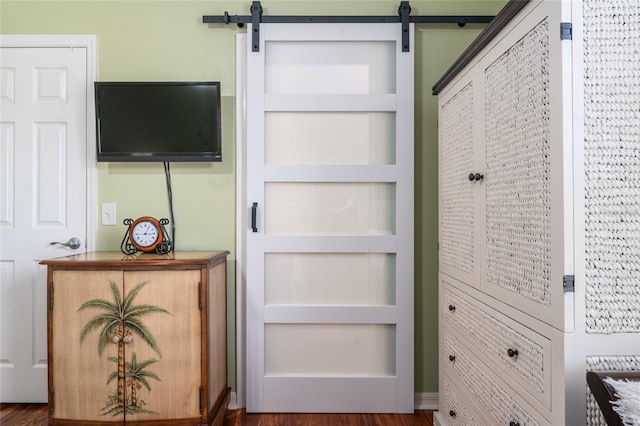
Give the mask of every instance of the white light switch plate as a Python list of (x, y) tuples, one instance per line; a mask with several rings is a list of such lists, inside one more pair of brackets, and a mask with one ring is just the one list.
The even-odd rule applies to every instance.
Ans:
[(102, 203), (102, 210), (101, 221), (102, 225), (116, 225), (116, 203)]

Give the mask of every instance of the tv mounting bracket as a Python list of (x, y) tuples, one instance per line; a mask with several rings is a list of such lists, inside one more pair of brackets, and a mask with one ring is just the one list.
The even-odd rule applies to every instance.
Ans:
[(416, 16), (410, 16), (411, 8), (408, 1), (401, 1), (398, 11), (398, 16), (263, 16), (263, 10), (260, 1), (253, 1), (250, 7), (251, 15), (240, 16), (236, 15), (232, 16), (225, 11), (223, 15), (203, 15), (203, 23), (210, 24), (227, 24), (234, 23), (241, 27), (248, 23), (252, 23), (252, 52), (259, 52), (260, 40), (260, 23), (402, 23), (402, 52), (410, 52), (409, 29), (409, 23), (426, 24), (439, 24), (454, 23), (461, 27), (469, 23), (488, 23), (492, 20), (493, 16), (478, 15), (470, 16), (444, 15)]

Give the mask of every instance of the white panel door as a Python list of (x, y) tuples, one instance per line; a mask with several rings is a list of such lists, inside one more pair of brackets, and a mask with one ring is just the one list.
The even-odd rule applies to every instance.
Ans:
[(247, 231), (247, 410), (251, 412), (414, 412), (413, 358), (413, 52), (401, 52), (401, 24), (313, 24), (261, 24), (259, 52), (252, 52), (250, 36), (247, 59), (247, 213), (255, 219)]
[[(0, 402), (47, 402), (47, 333), (46, 268), (38, 264), (40, 260), (85, 251), (87, 228), (87, 79), (87, 48), (26, 48), (2, 47), (0, 59), (1, 68), (0, 95), (1, 112), (0, 135), (0, 230), (1, 234), (0, 259)], [(50, 245), (51, 241), (66, 243), (72, 236), (80, 239), (82, 245), (74, 250), (64, 245)]]

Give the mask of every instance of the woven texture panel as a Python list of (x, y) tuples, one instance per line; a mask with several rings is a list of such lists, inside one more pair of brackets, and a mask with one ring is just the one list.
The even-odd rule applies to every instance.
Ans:
[(640, 10), (637, 0), (608, 0), (604, 1), (584, 1), (584, 79), (585, 171), (585, 207), (586, 235), (585, 242), (587, 331), (593, 333), (617, 333), (640, 332)]
[[(487, 412), (496, 419), (497, 424), (508, 424), (512, 421), (517, 422), (522, 426), (539, 425), (509, 394), (511, 390), (503, 388), (484, 373), (485, 367), (477, 365), (470, 357), (466, 355), (465, 351), (451, 340), (445, 336), (443, 356), (441, 363), (450, 365), (465, 386), (476, 398)], [(454, 362), (448, 359), (449, 354), (455, 356)]]
[[(481, 425), (466, 408), (466, 404), (459, 398), (459, 395), (446, 378), (443, 380), (444, 392), (442, 399), (443, 407), (440, 409), (443, 411), (443, 415), (448, 418), (448, 419), (452, 425), (469, 426)], [(451, 417), (451, 410), (456, 414)]]
[[(595, 356), (587, 357), (586, 361), (587, 371), (609, 371), (613, 372), (640, 371), (640, 355), (638, 356)], [(607, 424), (596, 401), (587, 385), (586, 393), (587, 401), (587, 426), (606, 426)]]
[(548, 22), (544, 20), (510, 48), (485, 70), (486, 100), (485, 111), (486, 133), (486, 238), (487, 248), (486, 277), (488, 282), (515, 292), (526, 298), (545, 305), (550, 305), (551, 233), (550, 223), (551, 207), (550, 193), (549, 86)]
[(439, 134), (440, 146), (440, 209), (441, 240), (440, 245), (440, 259), (442, 263), (469, 273), (474, 271), (474, 218), (473, 195), (474, 186), (468, 179), (468, 175), (473, 171), (473, 96), (472, 85), (470, 82), (442, 107), (439, 113), (440, 120)]
[[(455, 306), (455, 311), (445, 310), (445, 318), (466, 332), (476, 345), (484, 347), (486, 353), (499, 363), (513, 371), (536, 390), (543, 392), (544, 355), (542, 347), (518, 332), (510, 328), (499, 320), (475, 306), (467, 302), (453, 293), (445, 289), (443, 294), (445, 307)], [(518, 350), (519, 354), (517, 359), (510, 358), (506, 352), (509, 348)]]

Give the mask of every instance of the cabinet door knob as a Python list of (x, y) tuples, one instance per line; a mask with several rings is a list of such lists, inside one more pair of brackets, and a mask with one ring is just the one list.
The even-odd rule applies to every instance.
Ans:
[(482, 180), (485, 177), (482, 174), (478, 173), (476, 173), (475, 176), (475, 180), (478, 181)]
[(520, 423), (516, 421), (511, 421), (509, 424), (509, 426), (520, 426)]
[(449, 414), (451, 417), (456, 417), (456, 412), (452, 410), (451, 411), (450, 409)]
[(474, 173), (470, 173), (468, 177), (468, 178), (470, 181), (474, 181), (475, 179), (475, 175)]
[(449, 311), (453, 312), (456, 309), (454, 305), (449, 305), (448, 307)]
[(453, 355), (449, 355), (448, 359), (452, 362), (455, 361), (456, 357)]
[(508, 348), (507, 353), (509, 357), (513, 358), (518, 356), (519, 354), (517, 349), (514, 349)]

